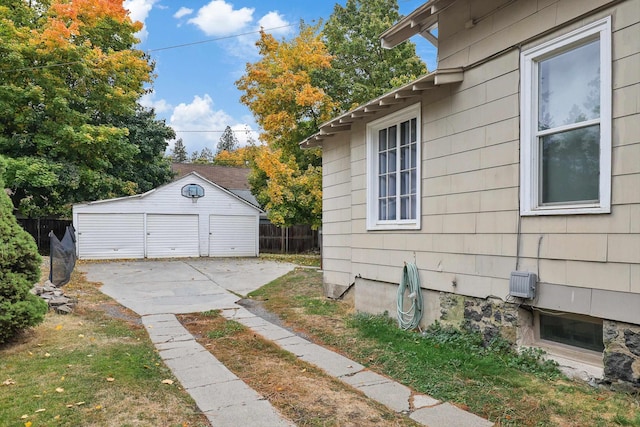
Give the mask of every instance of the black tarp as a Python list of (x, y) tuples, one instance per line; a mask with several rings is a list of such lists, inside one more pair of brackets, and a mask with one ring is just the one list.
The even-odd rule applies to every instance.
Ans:
[(50, 240), (50, 268), (49, 279), (52, 284), (57, 287), (61, 287), (69, 282), (75, 266), (76, 259), (75, 236), (75, 231), (72, 225), (66, 227), (65, 233), (62, 240), (58, 240), (52, 230), (49, 234)]

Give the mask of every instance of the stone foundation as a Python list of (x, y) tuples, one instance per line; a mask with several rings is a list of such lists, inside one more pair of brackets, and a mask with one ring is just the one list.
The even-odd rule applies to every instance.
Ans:
[(516, 306), (497, 299), (483, 299), (442, 292), (440, 292), (440, 317), (439, 321), (443, 324), (465, 329), (482, 334), (486, 344), (496, 337), (501, 336), (511, 342), (516, 343), (517, 333), (518, 310)]
[(605, 382), (610, 383), (613, 388), (628, 390), (640, 388), (640, 326), (626, 323), (605, 320), (603, 323), (603, 339), (605, 347), (604, 354), (604, 378)]

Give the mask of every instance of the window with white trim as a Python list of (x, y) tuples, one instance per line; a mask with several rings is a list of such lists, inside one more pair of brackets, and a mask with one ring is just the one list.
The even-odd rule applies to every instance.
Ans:
[(523, 52), (521, 56), (522, 87), (521, 110), (521, 215), (579, 214), (584, 213), (610, 213), (611, 191), (611, 25), (608, 17)]
[(389, 229), (420, 229), (420, 158), (420, 103), (412, 106), (375, 121), (367, 125), (367, 226), (368, 230)]

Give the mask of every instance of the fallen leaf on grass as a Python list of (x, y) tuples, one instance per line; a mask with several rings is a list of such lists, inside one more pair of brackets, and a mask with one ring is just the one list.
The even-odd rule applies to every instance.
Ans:
[(162, 380), (162, 383), (165, 384), (171, 385), (175, 382), (174, 381), (169, 379)]
[(85, 401), (81, 401), (74, 404), (77, 406), (80, 406), (85, 404)]
[(55, 417), (54, 415), (54, 420), (59, 420), (60, 419), (60, 415), (56, 415)]
[(101, 405), (97, 405), (96, 404), (95, 409), (98, 410), (102, 409), (102, 406)]
[(64, 327), (60, 324), (58, 324), (57, 326), (56, 324), (55, 330), (60, 330)]
[(59, 387), (54, 390), (59, 393), (65, 392), (64, 391), (64, 389), (60, 387)]
[(51, 356), (50, 353), (48, 353), (48, 352), (43, 355), (46, 357), (50, 357)]
[(107, 383), (108, 382), (112, 382), (115, 381), (115, 378), (111, 377), (110, 377), (106, 378)]
[(26, 419), (30, 416), (26, 414), (24, 415), (23, 416), (22, 414), (21, 419)]
[(41, 408), (34, 411), (36, 413), (45, 412), (46, 410), (45, 408)]
[(10, 378), (9, 378), (3, 382), (2, 385), (8, 386), (10, 385), (14, 385), (16, 384), (15, 381)]
[(79, 334), (78, 337), (80, 338), (84, 338), (84, 335), (83, 334)]
[(71, 408), (75, 405), (71, 404), (67, 404), (66, 406), (67, 408)]

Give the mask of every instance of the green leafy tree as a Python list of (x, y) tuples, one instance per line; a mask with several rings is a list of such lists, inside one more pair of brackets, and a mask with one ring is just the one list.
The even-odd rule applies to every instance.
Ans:
[(381, 95), (414, 79), (427, 72), (426, 64), (416, 55), (414, 43), (406, 42), (392, 49), (383, 49), (378, 37), (400, 19), (397, 0), (347, 0), (346, 5), (335, 4), (333, 13), (323, 27), (324, 40), (328, 50), (333, 57), (330, 68), (324, 69), (317, 75), (318, 83), (334, 101), (338, 103), (340, 110), (345, 111)]
[(330, 66), (331, 57), (321, 39), (318, 26), (308, 26), (301, 22), (299, 35), (290, 41), (284, 40), (279, 41), (263, 31), (258, 43), (260, 58), (256, 63), (247, 64), (245, 75), (235, 83), (243, 93), (241, 100), (252, 111), (257, 122), (264, 131), (259, 138), (266, 143), (266, 149), (260, 151), (256, 158), (250, 178), (253, 193), (260, 204), (266, 209), (270, 220), (276, 224), (284, 226), (305, 223), (318, 227), (321, 223), (322, 202), (321, 191), (321, 158), (319, 150), (301, 150), (297, 143), (317, 130), (319, 124), (328, 119), (335, 106), (323, 90), (313, 83), (312, 76)]
[(172, 162), (183, 163), (187, 162), (188, 158), (187, 151), (182, 139), (180, 137), (174, 144), (172, 151)]
[(150, 175), (157, 175), (157, 171), (130, 176), (124, 171), (157, 166), (157, 162), (145, 163), (143, 159), (156, 150), (133, 142), (125, 122), (143, 120), (137, 102), (144, 91), (144, 84), (151, 82), (153, 64), (143, 52), (132, 47), (138, 42), (134, 34), (141, 29), (141, 23), (133, 23), (119, 1), (50, 0), (46, 1), (0, 1), (0, 55), (3, 59), (0, 64), (0, 154), (8, 157), (6, 184), (11, 190), (12, 201), (21, 214), (32, 217), (51, 215), (69, 215), (72, 202), (133, 194), (140, 190), (139, 183), (151, 182)]
[(127, 162), (114, 164), (111, 174), (122, 180), (131, 180), (136, 184), (138, 192), (146, 192), (171, 180), (173, 176), (170, 163), (164, 156), (169, 140), (175, 138), (175, 131), (166, 125), (165, 121), (157, 119), (154, 111), (138, 106), (132, 115), (114, 118), (111, 122), (115, 126), (128, 129), (128, 141), (131, 146), (137, 147), (137, 153)]
[(45, 301), (29, 292), (33, 285), (40, 279), (40, 264), (41, 260), (34, 240), (17, 222), (13, 214), (13, 205), (4, 190), (4, 184), (1, 178), (5, 163), (4, 159), (0, 155), (0, 236), (3, 236), (0, 240), (0, 344), (4, 343), (17, 334), (21, 330), (42, 322), (47, 311), (47, 305)]
[(226, 126), (226, 127), (218, 143), (217, 148), (216, 155), (220, 154), (223, 151), (231, 152), (235, 151), (238, 147), (238, 140), (230, 126)]

